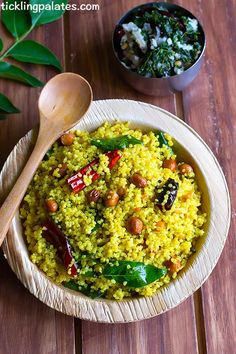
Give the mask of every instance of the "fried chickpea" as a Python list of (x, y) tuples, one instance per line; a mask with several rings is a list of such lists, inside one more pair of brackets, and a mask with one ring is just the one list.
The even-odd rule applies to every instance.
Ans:
[(193, 169), (191, 165), (185, 163), (179, 166), (179, 170), (182, 175), (187, 174), (191, 174), (189, 173), (193, 172)]
[(74, 133), (70, 132), (68, 133), (66, 133), (62, 135), (60, 139), (62, 144), (65, 146), (69, 146), (72, 145), (73, 142), (75, 137)]
[(94, 189), (90, 191), (89, 191), (86, 196), (89, 203), (96, 202), (97, 202), (100, 196), (100, 192), (98, 190)]
[(170, 169), (173, 173), (177, 168), (177, 164), (175, 159), (167, 159), (163, 161), (162, 167), (165, 168)]
[(169, 260), (165, 262), (165, 266), (169, 269), (170, 273), (173, 274), (177, 272), (181, 269), (181, 263), (180, 261), (176, 259), (175, 262), (174, 262), (170, 260)]
[(132, 216), (132, 217), (129, 218), (127, 222), (127, 229), (130, 233), (134, 235), (140, 235), (143, 229), (143, 224), (142, 220), (137, 217)]
[(119, 201), (119, 197), (118, 193), (113, 191), (109, 191), (106, 195), (104, 199), (104, 205), (107, 207), (113, 207), (117, 205)]
[(136, 187), (140, 188), (144, 188), (147, 184), (147, 180), (139, 174), (137, 173), (135, 173), (130, 179), (131, 183), (133, 183)]
[(50, 212), (54, 212), (53, 213), (57, 211), (58, 210), (58, 206), (57, 202), (53, 199), (47, 199), (45, 202), (46, 209)]

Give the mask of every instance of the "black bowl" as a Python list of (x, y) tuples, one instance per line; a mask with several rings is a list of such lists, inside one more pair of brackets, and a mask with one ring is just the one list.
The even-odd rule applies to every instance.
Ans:
[[(190, 12), (184, 8), (178, 5), (162, 2), (151, 2), (135, 7), (123, 15), (118, 22), (113, 33), (113, 38), (112, 42), (113, 46), (113, 51), (116, 59), (117, 69), (125, 81), (136, 90), (148, 95), (157, 96), (163, 96), (183, 90), (193, 81), (199, 72), (203, 62), (204, 55), (206, 44), (205, 34), (202, 26), (197, 18)], [(123, 23), (128, 22), (133, 15), (138, 13), (140, 14), (151, 8), (156, 6), (157, 4), (171, 12), (178, 10), (185, 16), (198, 20), (198, 29), (200, 33), (200, 41), (202, 45), (202, 51), (195, 63), (182, 73), (171, 76), (158, 78), (151, 78), (145, 77), (125, 67), (122, 63), (119, 57), (119, 45), (117, 37), (117, 31)]]

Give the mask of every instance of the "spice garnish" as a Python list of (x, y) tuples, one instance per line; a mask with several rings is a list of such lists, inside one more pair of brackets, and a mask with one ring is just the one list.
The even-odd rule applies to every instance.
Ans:
[[(95, 166), (99, 164), (99, 159), (97, 158), (81, 169), (74, 175), (71, 177), (67, 179), (67, 184), (69, 184), (74, 192), (78, 192), (82, 190), (86, 187), (86, 185), (84, 181), (84, 178), (86, 175), (91, 177), (92, 183), (101, 177), (101, 175), (95, 171), (92, 167)], [(109, 152), (105, 154), (108, 158), (109, 160), (108, 168), (111, 169), (114, 167), (121, 157), (121, 156), (118, 152), (118, 150), (114, 150)]]
[[(171, 209), (174, 202), (177, 196), (177, 194), (179, 187), (179, 183), (174, 180), (170, 178), (169, 178), (165, 184), (163, 186), (161, 191), (157, 193), (157, 199), (156, 201), (158, 206), (162, 211), (166, 211)], [(159, 189), (158, 186), (157, 189)]]
[(76, 276), (77, 274), (77, 269), (78, 267), (73, 258), (71, 248), (67, 237), (58, 227), (52, 220), (53, 219), (48, 219), (44, 222), (43, 226), (44, 230), (43, 231), (43, 237), (56, 248), (58, 255), (61, 259), (69, 275)]

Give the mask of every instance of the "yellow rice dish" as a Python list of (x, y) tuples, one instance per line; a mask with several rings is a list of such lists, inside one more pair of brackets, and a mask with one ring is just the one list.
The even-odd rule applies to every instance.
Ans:
[(169, 283), (185, 265), (190, 255), (194, 253), (197, 240), (204, 235), (203, 225), (207, 217), (201, 210), (201, 195), (196, 182), (193, 167), (184, 161), (180, 161), (175, 154), (175, 147), (171, 138), (167, 133), (152, 131), (145, 133), (138, 129), (132, 130), (127, 123), (118, 122), (114, 124), (106, 123), (92, 133), (77, 131), (65, 134), (52, 146), (38, 168), (23, 200), (20, 211), (31, 261), (56, 283), (81, 292), (93, 298), (101, 297), (118, 300), (129, 297), (142, 296), (151, 296), (162, 286)]

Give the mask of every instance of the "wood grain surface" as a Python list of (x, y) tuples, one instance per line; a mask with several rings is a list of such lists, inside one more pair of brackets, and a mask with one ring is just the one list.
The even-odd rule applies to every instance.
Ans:
[[(196, 14), (203, 24), (206, 32), (207, 44), (205, 63), (200, 75), (184, 92), (175, 96), (160, 98), (153, 98), (136, 93), (122, 82), (113, 69), (110, 38), (115, 21), (128, 9), (145, 1), (125, 0), (93, 0), (100, 5), (100, 12), (67, 13), (63, 21), (58, 21), (34, 32), (33, 38), (43, 41), (61, 58), (65, 58), (66, 69), (78, 72), (86, 77), (91, 83), (94, 91), (95, 99), (106, 98), (129, 98), (153, 103), (183, 117), (205, 140), (216, 154), (224, 169), (230, 187), (233, 211), (232, 216), (231, 232), (220, 260), (212, 275), (200, 291), (175, 309), (153, 319), (133, 324), (121, 325), (104, 325), (81, 321), (60, 314), (48, 308), (30, 295), (17, 280), (2, 257), (0, 271), (0, 354), (28, 353), (53, 354), (58, 353), (113, 354), (147, 354), (151, 353), (172, 354), (192, 353), (207, 354), (235, 353), (235, 343), (236, 323), (234, 311), (235, 307), (235, 283), (236, 249), (235, 232), (236, 168), (235, 153), (236, 127), (234, 122), (236, 111), (234, 94), (236, 90), (235, 60), (236, 14), (236, 4), (234, 0), (210, 0), (206, 1), (174, 0), (179, 4), (184, 6)], [(38, 118), (36, 106), (39, 90), (0, 80), (0, 90), (9, 95), (22, 110), (22, 114), (13, 116), (0, 123), (0, 159), (2, 165), (15, 143), (30, 129), (37, 124)], [(28, 66), (29, 70), (45, 80), (56, 72), (40, 67)], [(7, 35), (1, 27), (0, 33), (6, 39)], [(87, 4), (93, 1), (82, 1)]]

